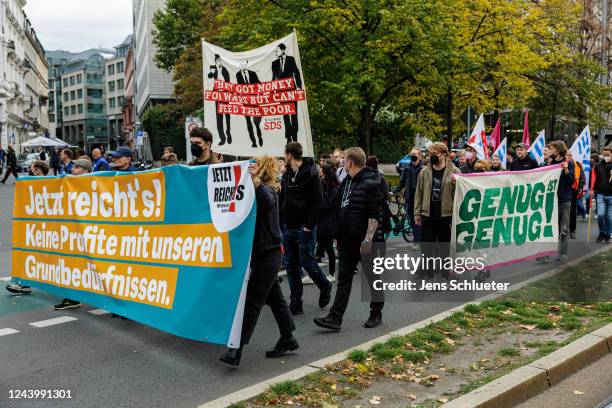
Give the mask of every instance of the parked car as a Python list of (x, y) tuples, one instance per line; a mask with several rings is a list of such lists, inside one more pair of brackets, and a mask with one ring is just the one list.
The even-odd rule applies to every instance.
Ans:
[(405, 167), (406, 166), (411, 163), (410, 154), (406, 155), (396, 163), (396, 170), (399, 175), (401, 175), (402, 172)]

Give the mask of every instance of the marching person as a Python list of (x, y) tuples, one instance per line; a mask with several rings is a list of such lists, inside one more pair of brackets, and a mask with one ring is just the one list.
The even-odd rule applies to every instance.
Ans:
[(106, 159), (104, 158), (100, 149), (96, 148), (92, 150), (93, 166), (93, 172), (108, 171), (110, 168), (110, 166)]
[(283, 229), (284, 264), (286, 269), (291, 293), (290, 308), (293, 315), (303, 314), (302, 300), (303, 286), (301, 275), (302, 267), (320, 290), (319, 305), (322, 309), (330, 303), (332, 285), (327, 279), (316, 261), (315, 252), (317, 229), (317, 225), (322, 205), (322, 187), (318, 169), (312, 158), (303, 158), (302, 146), (297, 142), (291, 142), (286, 145), (285, 150), (286, 171), (282, 177), (280, 198), (281, 218)]
[[(212, 133), (206, 128), (195, 127), (190, 133), (191, 152), (194, 158), (189, 164), (189, 166), (210, 165), (219, 163), (216, 157), (211, 150), (213, 139)], [(228, 130), (228, 136), (229, 134), (229, 128)]]
[(344, 179), (347, 175), (346, 171), (344, 167), (344, 155), (343, 151), (339, 148), (336, 148), (333, 153), (332, 156), (333, 159), (336, 163), (337, 170), (336, 171), (339, 183), (342, 183)]
[(18, 178), (18, 174), (16, 169), (17, 165), (17, 159), (16, 154), (12, 146), (8, 144), (8, 149), (6, 158), (7, 166), (7, 170), (3, 179), (2, 180), (2, 184), (5, 184), (8, 178), (12, 173), (16, 180)]
[[(448, 149), (445, 143), (435, 142), (429, 147), (430, 157), (428, 165), (420, 172), (417, 184), (414, 207), (415, 221), (422, 229), (422, 252), (427, 257), (437, 256), (441, 258), (448, 256), (450, 248), (451, 229), (455, 187), (452, 175), (461, 173), (447, 156)], [(434, 271), (426, 269), (426, 279), (434, 279)], [(441, 274), (444, 279), (449, 279), (449, 271), (442, 269)], [(467, 160), (472, 160), (468, 155)]]
[(539, 167), (537, 161), (530, 156), (524, 143), (520, 143), (515, 146), (516, 159), (512, 161), (509, 166), (509, 170), (514, 171), (521, 171), (534, 169)]
[(73, 161), (73, 154), (72, 150), (68, 149), (63, 149), (60, 156), (61, 156), (61, 161), (60, 174), (61, 176), (70, 175), (72, 172), (73, 164), (72, 159)]
[(602, 159), (594, 165), (593, 177), (595, 177), (594, 194), (596, 194), (597, 212), (597, 218), (599, 230), (599, 234), (597, 240), (598, 243), (609, 243), (612, 233), (612, 147), (604, 147), (602, 151)]
[(354, 272), (358, 263), (363, 259), (364, 271), (369, 283), (371, 298), (370, 315), (364, 326), (369, 328), (378, 326), (381, 322), (382, 316), (383, 303), (380, 298), (381, 293), (374, 293), (372, 286), (374, 278), (371, 267), (373, 252), (373, 242), (377, 242), (374, 248), (384, 242), (384, 238), (379, 221), (381, 213), (381, 203), (383, 199), (379, 186), (379, 173), (375, 170), (365, 166), (366, 156), (362, 148), (356, 147), (351, 147), (344, 152), (344, 166), (348, 177), (342, 182), (339, 195), (339, 212), (337, 230), (337, 240), (339, 252), (339, 263), (338, 284), (333, 305), (327, 316), (320, 318), (315, 318), (314, 322), (317, 326), (336, 331), (341, 329), (344, 314), (348, 305)]
[(393, 190), (393, 194), (397, 194), (403, 190), (404, 190), (405, 207), (413, 233), (413, 238), (412, 249), (417, 250), (421, 239), (421, 229), (420, 225), (416, 225), (414, 217), (414, 203), (416, 188), (418, 177), (423, 167), (423, 163), (421, 159), (421, 154), (418, 148), (415, 147), (411, 150), (410, 155), (411, 161), (409, 165), (405, 166), (402, 172), (399, 184)]
[(270, 306), (278, 326), (281, 336), (273, 349), (266, 352), (266, 358), (280, 358), (288, 352), (299, 348), (299, 344), (292, 334), (295, 329), (295, 325), (289, 308), (284, 298), (278, 278), (281, 262), (281, 236), (279, 216), (279, 205), (278, 194), (280, 187), (278, 180), (278, 168), (276, 159), (267, 156), (258, 159), (256, 164), (250, 164), (249, 171), (254, 184), (257, 204), (257, 214), (250, 266), (251, 271), (248, 283), (246, 295), (240, 347), (228, 349), (220, 360), (232, 366), (238, 366), (241, 358), (242, 348), (249, 343), (264, 303)]
[(584, 191), (584, 187), (586, 183), (585, 174), (579, 161), (573, 161), (573, 154), (568, 150), (566, 158), (574, 162), (575, 165), (574, 170), (574, 181), (572, 185), (572, 199), (571, 203), (569, 227), (570, 235), (570, 239), (576, 239), (576, 224), (578, 212), (580, 206), (583, 219), (586, 216), (584, 207), (581, 203)]
[(3, 169), (6, 156), (6, 152), (2, 147), (0, 144), (0, 176), (1, 176)]
[(326, 252), (328, 258), (330, 281), (334, 281), (336, 258), (333, 241), (336, 233), (337, 215), (337, 207), (334, 205), (337, 199), (337, 195), (339, 191), (339, 183), (337, 178), (332, 160), (329, 159), (321, 165), (320, 174), (322, 185), (323, 198), (321, 212), (318, 223), (317, 238), (317, 256), (320, 260)]
[(495, 172), (499, 171), (503, 171), (502, 167), (501, 166), (501, 162), (500, 157), (496, 154), (494, 154), (491, 158), (491, 167), (489, 171)]
[(55, 150), (54, 148), (50, 156), (50, 168), (53, 169), (54, 175), (57, 176), (61, 171), (61, 161), (58, 149), (56, 148)]
[(476, 149), (470, 145), (465, 145), (465, 162), (460, 169), (461, 173), (472, 173), (476, 172), (474, 167), (478, 159)]
[(132, 166), (133, 154), (132, 150), (126, 146), (121, 146), (111, 153), (111, 158), (112, 162), (110, 166), (111, 170), (122, 172), (134, 172), (138, 170)]

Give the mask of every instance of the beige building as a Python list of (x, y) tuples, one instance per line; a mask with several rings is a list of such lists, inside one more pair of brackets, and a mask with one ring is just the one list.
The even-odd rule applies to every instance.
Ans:
[(124, 122), (122, 109), (126, 95), (126, 61), (129, 50), (132, 44), (132, 35), (129, 35), (122, 44), (115, 47), (116, 50), (115, 55), (106, 62), (105, 78), (106, 86), (106, 110), (108, 118), (108, 124), (109, 138), (112, 149), (120, 145), (125, 139), (123, 127)]

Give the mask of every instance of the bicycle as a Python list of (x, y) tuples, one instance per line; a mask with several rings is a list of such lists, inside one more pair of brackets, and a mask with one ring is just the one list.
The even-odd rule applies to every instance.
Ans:
[[(403, 195), (397, 194), (393, 194), (390, 198), (389, 208), (392, 221), (392, 228), (390, 232), (386, 234), (387, 239), (391, 233), (396, 236), (402, 235), (403, 239), (407, 242), (413, 242), (413, 240), (408, 238), (413, 233), (407, 213), (404, 208), (404, 199)], [(392, 208), (394, 206), (396, 207), (394, 212)]]

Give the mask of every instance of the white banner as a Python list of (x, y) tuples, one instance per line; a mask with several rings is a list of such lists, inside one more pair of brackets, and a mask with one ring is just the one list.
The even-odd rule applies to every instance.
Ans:
[(245, 52), (231, 52), (209, 43), (203, 41), (204, 91), (204, 124), (213, 134), (213, 151), (229, 155), (248, 157), (266, 155), (283, 156), (286, 143), (296, 141), (302, 144), (304, 156), (314, 156), (307, 102), (307, 98), (296, 34), (292, 33), (288, 36), (265, 46)]
[(455, 192), (451, 244), (451, 250), (454, 256), (482, 257), (489, 268), (498, 267), (550, 254), (555, 250), (558, 239), (558, 211), (557, 190), (561, 164), (526, 171), (516, 172), (508, 171), (457, 175)]

